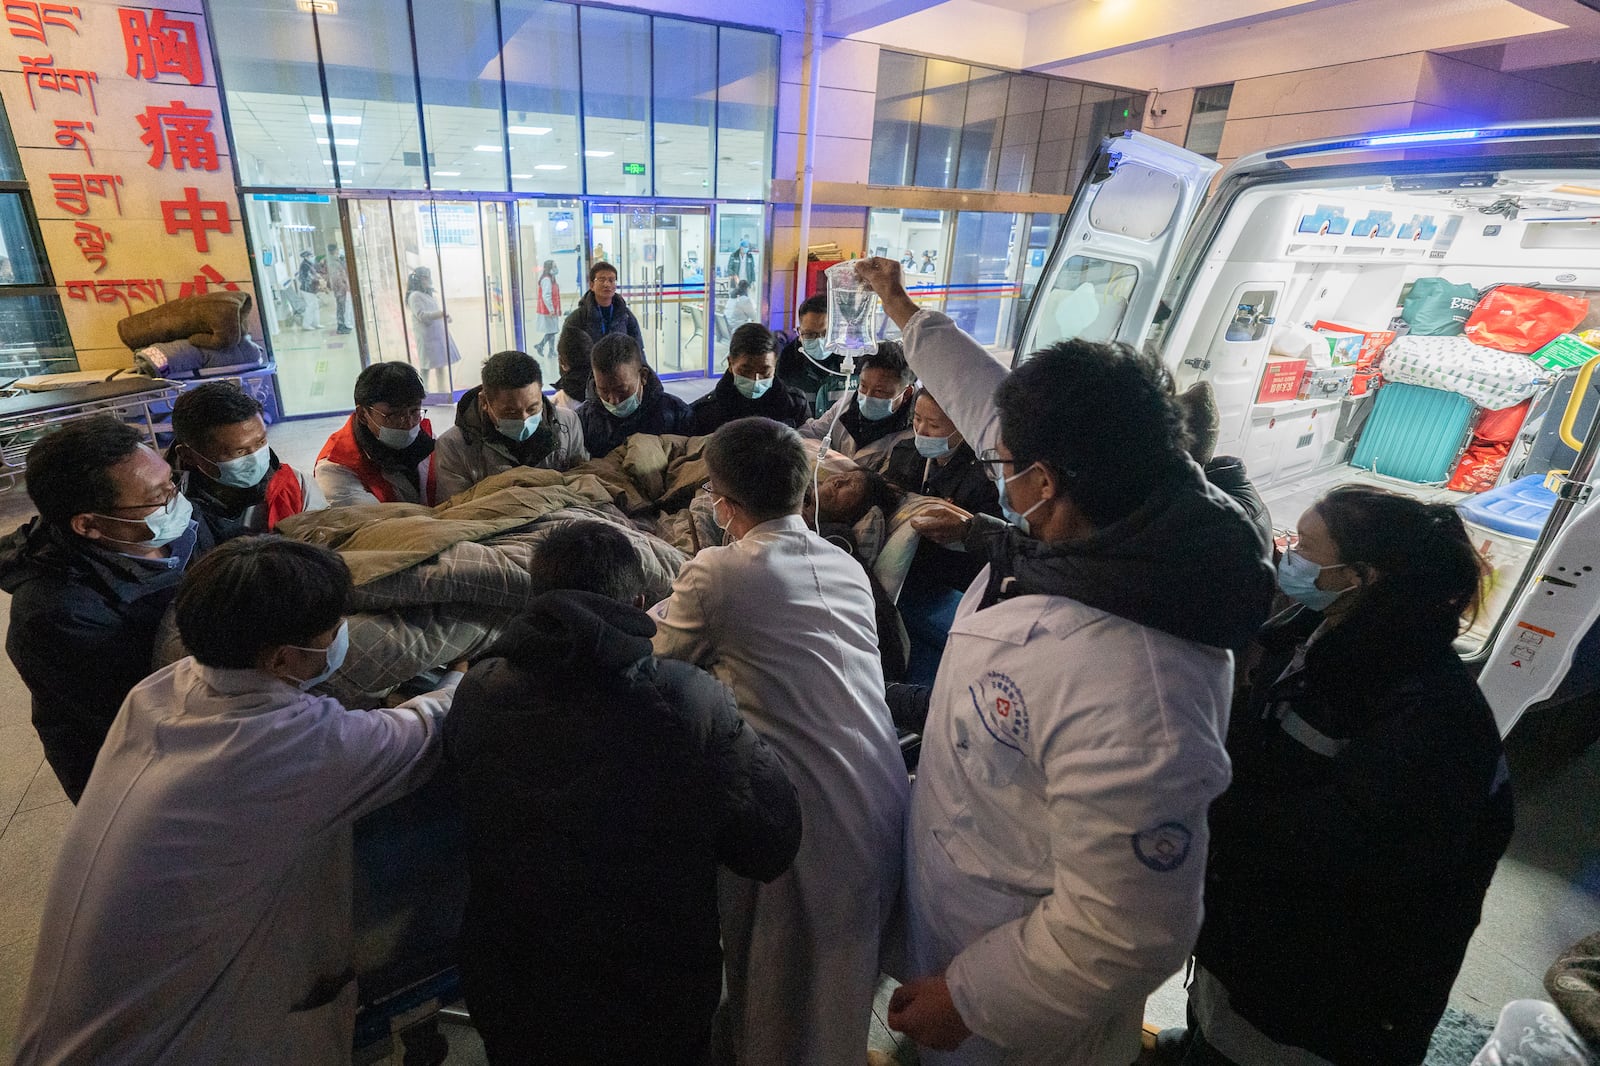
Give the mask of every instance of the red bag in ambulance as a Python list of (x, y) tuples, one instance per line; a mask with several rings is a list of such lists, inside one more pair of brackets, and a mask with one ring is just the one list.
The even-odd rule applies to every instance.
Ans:
[(1463, 328), (1464, 335), (1476, 344), (1513, 353), (1531, 354), (1558, 336), (1569, 331), (1585, 318), (1590, 302), (1583, 298), (1523, 287), (1504, 285), (1491, 289), (1480, 301)]

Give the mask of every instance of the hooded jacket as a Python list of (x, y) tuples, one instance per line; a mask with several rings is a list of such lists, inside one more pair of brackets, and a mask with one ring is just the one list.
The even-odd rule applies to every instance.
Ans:
[(609, 330), (591, 289), (585, 292), (572, 312), (567, 315), (563, 323), (563, 329), (577, 329), (587, 333), (593, 341), (597, 342), (608, 333), (626, 333), (643, 347), (643, 336), (638, 322), (620, 293), (613, 295), (611, 306), (612, 310)]
[(577, 411), (582, 424), (586, 447), (591, 457), (602, 458), (626, 442), (627, 438), (637, 433), (658, 434), (690, 434), (692, 417), (689, 405), (666, 391), (660, 380), (648, 366), (640, 365), (642, 395), (639, 407), (628, 418), (619, 418), (608, 411), (598, 396), (592, 377), (587, 386), (587, 398)]
[(454, 427), (439, 436), (435, 456), (439, 498), (443, 500), (460, 493), (488, 477), (521, 466), (564, 471), (589, 459), (580, 420), (575, 412), (557, 406), (545, 397), (540, 427), (525, 441), (512, 441), (486, 420), (480, 401), (482, 385), (467, 391), (458, 402)]
[[(12, 596), (6, 651), (32, 695), (32, 718), (49, 762), (70, 800), (78, 801), (107, 732), (128, 692), (150, 673), (156, 631), (183, 578), (185, 566), (138, 559), (95, 548), (89, 542), (36, 518), (0, 541), (0, 588)], [(196, 521), (194, 546), (186, 563), (213, 545), (207, 523)]]
[(914, 403), (908, 399), (885, 418), (875, 421), (864, 419), (859, 412), (859, 391), (852, 390), (820, 416), (809, 421), (799, 429), (803, 438), (814, 440), (825, 440), (828, 448), (866, 468), (882, 472), (889, 460), (893, 447), (911, 437)]
[(1302, 607), (1287, 612), (1260, 633), (1234, 701), (1228, 744), (1234, 782), (1211, 809), (1212, 846), (1205, 891), (1205, 918), (1196, 952), (1198, 964), (1227, 990), (1229, 1009), (1270, 1039), (1306, 1049), (1339, 1066), (1409, 1066), (1423, 1059), (1480, 916), (1484, 895), (1513, 829), (1513, 800), (1503, 749), (1491, 710), (1448, 638), (1426, 638), (1403, 618), (1386, 625), (1356, 619), (1359, 607), (1339, 625), (1322, 631), (1307, 645), (1323, 616)]
[(1033, 594), (1064, 596), (1139, 624), (1213, 647), (1237, 650), (1247, 646), (1268, 616), (1275, 582), (1261, 533), (1227, 492), (1210, 483), (1197, 465), (1185, 459), (1136, 512), (1077, 541), (1049, 543), (1023, 535), (1007, 523), (988, 516), (976, 516), (966, 541), (969, 551), (982, 552), (990, 561), (988, 584), (980, 610), (1006, 599)]
[(684, 663), (655, 660), (651, 642), (656, 626), (645, 612), (591, 593), (558, 590), (539, 598), (468, 673), (445, 725), (446, 755), (458, 768), (468, 829), (471, 887), (462, 939), (462, 966), (469, 1006), (493, 1056), (511, 1061), (691, 1063), (705, 1052), (722, 982), (716, 887), (719, 863), (742, 876), (769, 881), (788, 868), (800, 844), (799, 801), (778, 757), (740, 717), (730, 693), (709, 675)]
[(832, 403), (826, 398), (829, 391), (846, 389), (849, 380), (842, 370), (843, 357), (836, 353), (830, 355), (821, 363), (814, 361), (805, 352), (798, 335), (788, 341), (781, 350), (778, 357), (777, 376), (781, 382), (799, 391), (806, 399), (812, 416), (823, 414)]
[(739, 392), (732, 370), (725, 372), (713, 389), (690, 405), (692, 416), (691, 435), (708, 435), (724, 424), (744, 417), (764, 417), (798, 429), (810, 418), (810, 409), (805, 397), (776, 378), (763, 395), (755, 399), (749, 399)]

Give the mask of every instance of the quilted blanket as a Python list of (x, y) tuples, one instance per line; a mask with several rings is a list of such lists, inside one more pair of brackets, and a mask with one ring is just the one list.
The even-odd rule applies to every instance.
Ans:
[(1552, 376), (1526, 356), (1484, 347), (1463, 336), (1406, 336), (1396, 339), (1387, 350), (1379, 367), (1386, 380), (1455, 392), (1488, 410), (1499, 410), (1510, 407), (1534, 395)]

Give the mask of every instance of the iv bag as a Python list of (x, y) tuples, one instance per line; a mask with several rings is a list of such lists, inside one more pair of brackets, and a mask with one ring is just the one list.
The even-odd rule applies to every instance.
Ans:
[(824, 348), (827, 352), (842, 354), (852, 361), (877, 350), (876, 334), (878, 325), (879, 299), (875, 291), (855, 274), (856, 260), (839, 262), (826, 269), (828, 310)]

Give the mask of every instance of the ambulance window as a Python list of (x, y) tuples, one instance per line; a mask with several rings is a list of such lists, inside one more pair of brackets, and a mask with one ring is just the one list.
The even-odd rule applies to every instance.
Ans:
[(1127, 311), (1129, 299), (1138, 281), (1139, 272), (1136, 266), (1085, 255), (1073, 255), (1060, 265), (1049, 289), (1042, 295), (1030, 348), (1034, 351), (1066, 339), (1075, 338), (1091, 341), (1113, 341)]

